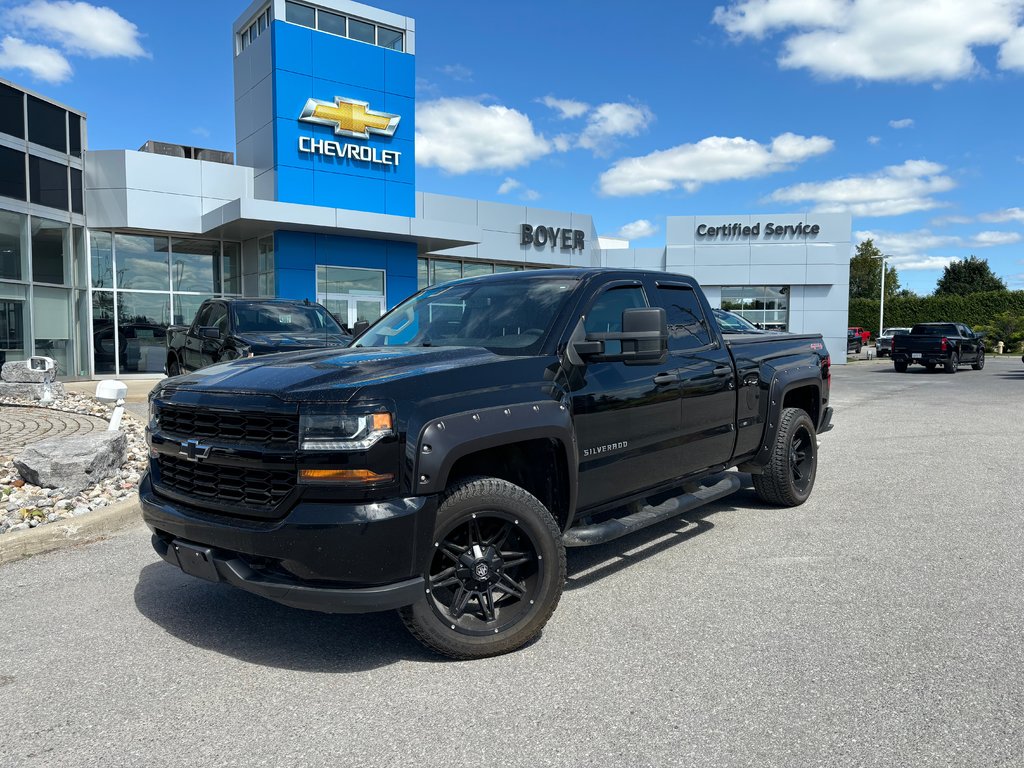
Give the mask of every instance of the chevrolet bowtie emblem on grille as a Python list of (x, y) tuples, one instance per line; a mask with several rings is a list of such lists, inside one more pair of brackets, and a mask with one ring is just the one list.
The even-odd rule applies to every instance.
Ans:
[(336, 135), (358, 138), (369, 139), (371, 133), (387, 136), (393, 136), (400, 120), (400, 116), (369, 109), (368, 102), (336, 96), (333, 102), (308, 98), (299, 120), (333, 127)]
[(200, 444), (198, 440), (191, 439), (180, 443), (180, 449), (177, 455), (183, 456), (186, 460), (196, 462), (207, 458), (212, 447)]

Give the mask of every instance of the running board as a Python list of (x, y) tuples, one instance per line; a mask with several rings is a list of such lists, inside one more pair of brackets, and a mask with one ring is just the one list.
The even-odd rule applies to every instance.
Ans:
[(611, 519), (600, 523), (572, 528), (563, 534), (563, 544), (568, 547), (588, 546), (607, 542), (675, 517), (734, 493), (742, 487), (742, 482), (738, 473), (728, 473), (717, 484), (674, 497), (657, 506), (646, 506), (639, 511), (624, 517)]

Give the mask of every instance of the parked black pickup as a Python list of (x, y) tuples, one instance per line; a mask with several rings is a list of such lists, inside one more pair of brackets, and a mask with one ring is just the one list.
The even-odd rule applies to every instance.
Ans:
[(892, 337), (891, 354), (895, 371), (906, 372), (910, 364), (922, 364), (930, 371), (941, 365), (947, 373), (956, 373), (960, 365), (970, 364), (974, 370), (981, 370), (985, 363), (985, 351), (982, 334), (976, 334), (968, 327), (959, 323), (922, 323), (913, 326), (909, 334), (897, 333)]
[[(783, 507), (802, 504), (812, 492), (817, 470), (817, 435), (830, 425), (830, 360), (820, 335), (759, 334), (723, 336), (703, 293), (691, 277), (655, 272), (592, 269), (532, 271), (470, 278), (428, 288), (395, 308), (356, 339), (350, 347), (232, 361), (162, 382), (151, 393), (148, 437), (152, 459), (139, 493), (155, 549), (168, 562), (199, 578), (228, 583), (288, 605), (327, 612), (362, 612), (399, 608), (406, 625), (425, 645), (457, 659), (488, 656), (516, 649), (537, 636), (557, 606), (566, 577), (565, 547), (605, 543), (738, 490), (744, 477), (728, 468), (749, 472), (760, 498)], [(686, 585), (664, 583), (667, 596), (687, 591)]]
[(306, 301), (239, 299), (211, 299), (203, 302), (191, 325), (173, 325), (166, 332), (167, 352), (165, 371), (169, 377), (191, 372), (219, 362), (280, 352), (349, 345), (352, 337), (323, 306)]

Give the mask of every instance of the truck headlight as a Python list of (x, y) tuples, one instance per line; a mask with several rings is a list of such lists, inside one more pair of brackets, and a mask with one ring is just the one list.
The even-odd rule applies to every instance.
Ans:
[(335, 414), (313, 413), (301, 414), (299, 423), (300, 449), (309, 451), (361, 451), (366, 450), (382, 439), (393, 435), (393, 416), (389, 411), (361, 414)]

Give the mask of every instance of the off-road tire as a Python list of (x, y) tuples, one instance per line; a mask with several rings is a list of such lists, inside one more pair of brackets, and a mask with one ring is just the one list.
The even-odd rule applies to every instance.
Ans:
[[(798, 408), (784, 408), (780, 415), (776, 437), (769, 462), (761, 474), (752, 474), (753, 486), (759, 497), (767, 503), (790, 507), (802, 504), (809, 498), (816, 476), (817, 439), (814, 425), (807, 412)], [(805, 452), (809, 452), (809, 461), (804, 465), (809, 473), (805, 480), (798, 481), (794, 479), (795, 468), (792, 454), (796, 443)]]
[(960, 361), (958, 352), (952, 352), (950, 356), (944, 364), (945, 372), (951, 374), (957, 373)]
[(908, 367), (908, 363), (904, 361), (894, 361), (894, 370), (898, 373), (902, 373), (906, 372)]
[(983, 370), (985, 363), (985, 353), (984, 349), (980, 349), (978, 353), (978, 358), (976, 362), (972, 364), (972, 370)]
[[(451, 486), (440, 499), (435, 528), (435, 546), (423, 568), (425, 583), (424, 592), (414, 604), (399, 609), (399, 614), (411, 634), (424, 645), (440, 654), (460, 661), (494, 656), (514, 651), (537, 638), (558, 604), (566, 578), (566, 557), (560, 529), (547, 508), (535, 497), (522, 488), (502, 479), (478, 476), (463, 479)], [(507, 628), (492, 634), (468, 634), (465, 628), (452, 626), (453, 621), (459, 625), (462, 620), (445, 613), (446, 608), (430, 593), (432, 564), (436, 567), (436, 554), (446, 536), (466, 525), (472, 526), (471, 520), (478, 522), (492, 520), (502, 523), (515, 521), (515, 535), (534, 546), (537, 570), (533, 590), (516, 602), (523, 613)], [(498, 607), (494, 624), (501, 624), (503, 608)]]

